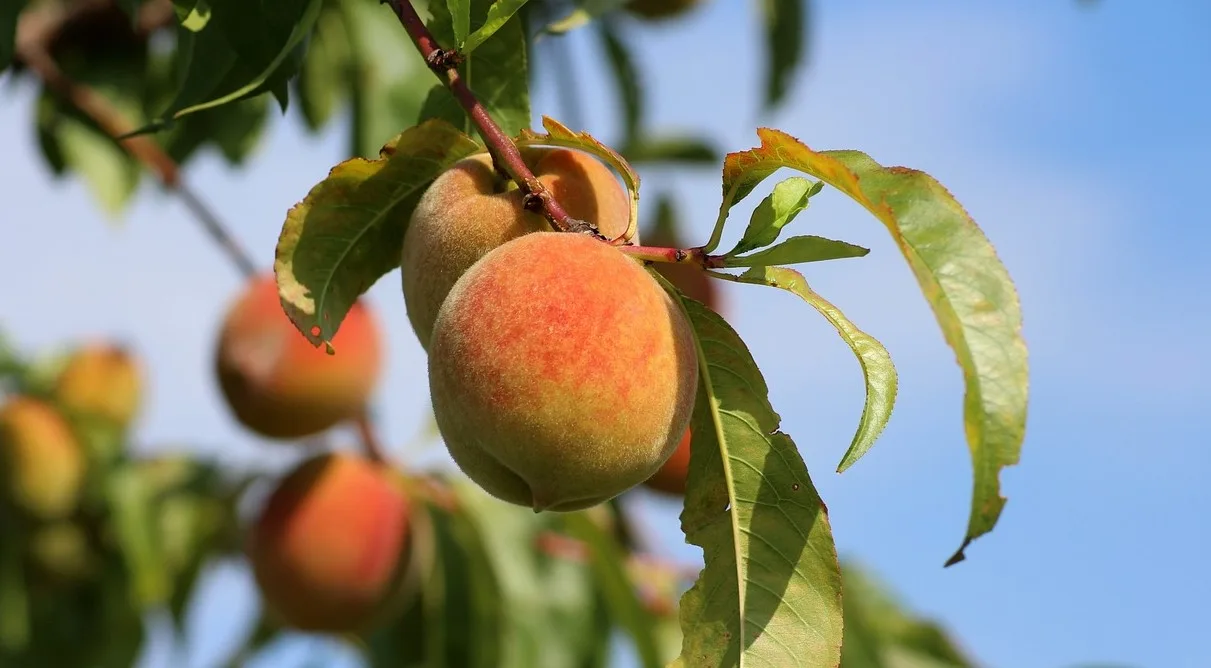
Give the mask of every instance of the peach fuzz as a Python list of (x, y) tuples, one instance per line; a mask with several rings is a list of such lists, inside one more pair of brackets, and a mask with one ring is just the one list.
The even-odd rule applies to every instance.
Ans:
[(542, 232), (517, 238), (489, 253), (457, 282), (437, 316), (430, 348), (429, 378), (435, 416), (449, 452), (461, 469), (493, 496), (537, 510), (572, 511), (603, 502), (648, 479), (674, 451), (687, 428), (697, 388), (697, 359), (691, 327), (684, 313), (641, 265), (605, 243), (581, 234)]
[[(552, 230), (543, 216), (523, 208), (524, 195), (513, 182), (497, 173), (487, 153), (464, 158), (439, 176), (424, 193), (412, 214), (401, 253), (401, 279), (408, 317), (422, 346), (427, 347), (438, 310), (457, 279), (482, 256), (507, 241), (532, 232)], [(609, 240), (624, 236), (629, 224), (629, 197), (617, 178), (601, 161), (587, 153), (567, 149), (522, 148), (523, 160), (572, 218), (594, 223)]]

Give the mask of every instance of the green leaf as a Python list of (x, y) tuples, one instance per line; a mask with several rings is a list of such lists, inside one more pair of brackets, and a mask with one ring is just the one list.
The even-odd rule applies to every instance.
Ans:
[(681, 300), (694, 326), (699, 352), (700, 382), (692, 425), (693, 436), (685, 505), (680, 520), (688, 542), (704, 549), (705, 566), (696, 584), (681, 598), (682, 659), (686, 665), (836, 666), (839, 662), (842, 633), (841, 575), (827, 514), (793, 440), (779, 429), (780, 418), (768, 402), (768, 389), (744, 342), (719, 315), (692, 300)]
[(230, 165), (239, 165), (260, 144), (268, 119), (268, 100), (264, 96), (244, 100), (204, 110), (181, 119), (161, 139), (166, 150), (178, 163), (182, 163), (208, 144), (213, 144), (222, 154)]
[[(279, 0), (268, 5), (237, 0), (208, 0), (212, 16), (197, 33), (185, 27), (178, 30), (178, 47), (186, 54), (184, 79), (175, 99), (163, 113), (163, 117), (173, 119), (231, 102), (275, 91), (279, 98), (285, 84), (301, 65), (305, 41), (320, 12), (323, 0)], [(133, 134), (155, 129), (159, 124), (154, 123)]]
[(350, 156), (376, 157), (381, 147), (399, 133), (402, 120), (418, 118), (433, 76), (416, 49), (395, 19), (386, 20), (380, 3), (363, 0), (338, 0), (350, 58), (345, 75), (351, 98)]
[(119, 216), (136, 190), (141, 176), (141, 167), (119, 144), (96, 128), (72, 116), (64, 116), (56, 124), (56, 142), (65, 164), (82, 177), (104, 212), (112, 217)]
[(577, 6), (561, 18), (551, 23), (541, 30), (540, 34), (560, 35), (586, 25), (595, 19), (605, 14), (618, 10), (627, 4), (631, 0), (581, 0)]
[(292, 81), (304, 121), (308, 129), (314, 132), (319, 131), (329, 120), (348, 89), (347, 78), (350, 72), (350, 46), (343, 17), (338, 6), (328, 3), (317, 19), (298, 76)]
[[(750, 191), (760, 180), (780, 167), (791, 167), (825, 181), (863, 205), (883, 223), (909, 263), (962, 370), (966, 386), (964, 425), (974, 469), (974, 490), (968, 526), (961, 546), (946, 564), (958, 563), (971, 541), (993, 529), (1005, 502), (999, 491), (999, 470), (1018, 462), (1025, 430), (1028, 390), (1027, 350), (1021, 334), (1021, 310), (1013, 282), (985, 235), (944, 186), (925, 173), (902, 167), (885, 168), (860, 151), (814, 151), (784, 132), (760, 128), (761, 147), (726, 156), (724, 167), (724, 191), (733, 194)], [(725, 199), (723, 214), (731, 206)]]
[(732, 256), (772, 244), (780, 234), (782, 228), (788, 224), (801, 212), (807, 208), (810, 198), (823, 188), (823, 182), (814, 182), (801, 177), (791, 177), (776, 185), (771, 193), (755, 208), (743, 237), (727, 255)]
[(765, 107), (770, 110), (780, 104), (784, 99), (792, 78), (805, 59), (805, 39), (810, 33), (810, 0), (764, 0), (759, 3), (765, 30), (767, 51), (766, 67)]
[[(526, 40), (519, 16), (513, 16), (471, 54), (467, 55), (458, 69), (459, 73), (492, 117), (508, 135), (513, 136), (530, 127), (531, 115), (528, 85), (528, 72)], [(443, 84), (432, 88), (421, 110), (420, 121), (439, 117), (470, 134), (472, 127), (462, 108)], [(456, 43), (449, 13), (437, 2), (430, 6), (434, 14), (429, 26), (440, 44), (449, 45)], [(482, 24), (490, 7), (490, 0), (472, 0), (472, 24)]]
[(604, 530), (595, 524), (586, 513), (568, 513), (562, 518), (569, 534), (585, 543), (589, 549), (590, 564), (611, 616), (626, 630), (634, 643), (640, 662), (645, 666), (661, 666), (665, 664), (655, 633), (655, 621), (645, 608), (638, 596), (625, 567), (626, 555)]
[(845, 471), (871, 448), (888, 423), (896, 400), (898, 383), (897, 374), (889, 353), (878, 340), (859, 329), (835, 306), (813, 291), (802, 275), (791, 269), (776, 267), (752, 268), (737, 279), (742, 282), (765, 284), (787, 290), (806, 301), (831, 323), (856, 356), (861, 367), (865, 381), (866, 397), (858, 428), (837, 469), (838, 473)]
[(205, 28), (211, 17), (211, 10), (207, 0), (174, 0), (174, 9), (180, 25), (191, 32), (198, 32)]
[(489, 7), (486, 19), (482, 25), (464, 41), (460, 39), (460, 50), (465, 55), (477, 48), (492, 36), (519, 10), (526, 4), (527, 0), (497, 0)]
[(14, 55), (17, 24), (19, 15), (26, 5), (27, 0), (7, 0), (0, 8), (0, 72), (4, 71), (11, 62)]
[(471, 0), (446, 0), (446, 5), (452, 20), (452, 26), (454, 42), (461, 50), (470, 32), (471, 10)]
[(626, 45), (610, 21), (600, 21), (598, 25), (598, 33), (615, 81), (623, 122), (623, 135), (622, 144), (629, 147), (638, 143), (644, 112), (644, 108), (639, 76), (635, 68)]
[(461, 478), (451, 482), (451, 488), (457, 496), (460, 508), (482, 539), (491, 568), (499, 587), (497, 594), (504, 612), (500, 668), (560, 668), (577, 664), (584, 647), (582, 642), (593, 627), (592, 581), (587, 567), (551, 560), (536, 551), (540, 532), (551, 529), (552, 518), (493, 498), (471, 482)]
[[(30, 617), (27, 581), (20, 548), (23, 542), (20, 530), (10, 518), (4, 516), (0, 521), (0, 651), (0, 657), (5, 653), (14, 653), (25, 649), (30, 639)], [(1, 513), (8, 509), (0, 509)]]
[(129, 591), (132, 601), (141, 606), (157, 605), (168, 600), (171, 593), (171, 586), (157, 524), (151, 505), (151, 491), (137, 469), (130, 467), (122, 467), (111, 471), (107, 487), (115, 535), (122, 557), (130, 572)]
[(793, 237), (773, 247), (744, 256), (734, 257), (726, 257), (723, 261), (723, 267), (762, 267), (776, 265), (805, 263), (859, 257), (863, 257), (869, 253), (868, 249), (845, 242), (808, 235)]
[(974, 668), (976, 664), (967, 656), (938, 624), (912, 614), (896, 601), (884, 584), (856, 564), (847, 560), (843, 565), (845, 624), (845, 643), (843, 647), (841, 668)]
[(330, 341), (351, 306), (379, 277), (398, 267), (403, 236), (413, 209), (428, 184), (457, 160), (482, 150), (474, 141), (446, 123), (435, 120), (407, 129), (384, 147), (377, 161), (354, 158), (339, 164), (297, 204), (289, 210), (276, 249), (275, 271), (285, 310), (302, 334), (317, 345)]
[(674, 162), (686, 164), (717, 165), (720, 160), (719, 152), (707, 139), (693, 136), (662, 135), (654, 137), (650, 136), (639, 137), (633, 143), (625, 144), (621, 152), (627, 160), (633, 163), (659, 163)]

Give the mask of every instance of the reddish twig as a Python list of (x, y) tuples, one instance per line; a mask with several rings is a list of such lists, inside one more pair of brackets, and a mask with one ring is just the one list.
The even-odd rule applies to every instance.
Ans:
[(618, 250), (636, 259), (652, 262), (680, 264), (694, 264), (706, 269), (718, 268), (723, 267), (723, 256), (710, 255), (704, 252), (700, 247), (687, 249), (626, 245), (618, 246)]
[(605, 240), (593, 223), (571, 218), (550, 192), (526, 165), (515, 143), (492, 118), (456, 69), (462, 57), (456, 51), (443, 49), (421, 19), (409, 0), (381, 0), (391, 7), (430, 69), (441, 79), (474, 124), (487, 146), (498, 169), (514, 180), (526, 195), (525, 202), (527, 209), (540, 213), (559, 231), (588, 233)]
[(354, 421), (365, 453), (369, 459), (377, 463), (388, 463), (383, 447), (367, 411), (363, 411)]

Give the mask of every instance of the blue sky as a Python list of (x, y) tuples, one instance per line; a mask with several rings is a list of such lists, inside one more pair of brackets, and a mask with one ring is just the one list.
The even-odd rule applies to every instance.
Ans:
[[(756, 105), (763, 64), (750, 4), (716, 0), (683, 22), (635, 31), (636, 49), (666, 65), (646, 75), (654, 126), (703, 131), (728, 151), (750, 148), (758, 125), (777, 126), (816, 148), (858, 148), (882, 162), (925, 169), (947, 185), (990, 236), (1021, 289), (1032, 367), (1032, 404), (1022, 463), (1001, 476), (1008, 502), (997, 530), (970, 547), (966, 563), (940, 568), (962, 537), (970, 493), (970, 468), (962, 431), (960, 374), (907, 268), (881, 226), (842, 196), (826, 191), (794, 225), (872, 247), (865, 259), (803, 267), (812, 285), (888, 346), (901, 374), (900, 400), (887, 431), (867, 458), (843, 475), (832, 474), (861, 411), (859, 367), (828, 325), (788, 293), (726, 284), (730, 318), (762, 365), (784, 428), (797, 440), (830, 511), (838, 548), (875, 568), (912, 606), (945, 622), (981, 662), (995, 668), (1059, 668), (1086, 660), (1111, 660), (1142, 667), (1211, 666), (1205, 634), (1211, 579), (1204, 564), (1211, 537), (1207, 419), (1211, 354), (1197, 343), (1211, 327), (1211, 228), (1200, 197), (1211, 147), (1211, 40), (1211, 5), (1195, 0), (1154, 2), (1033, 0), (995, 5), (954, 0), (817, 2), (810, 68), (799, 75), (787, 106), (768, 117)], [(215, 326), (239, 280), (175, 201), (149, 186), (117, 226), (100, 214), (80, 182), (53, 182), (35, 153), (29, 88), (0, 97), (0, 190), (5, 200), (0, 261), (0, 323), (23, 346), (42, 349), (87, 333), (122, 336), (147, 357), (152, 391), (138, 434), (148, 449), (185, 443), (234, 463), (286, 464), (292, 452), (256, 441), (228, 419), (208, 369)], [(268, 268), (284, 212), (342, 156), (340, 133), (302, 137), (293, 114), (275, 128), (246, 171), (229, 172), (212, 156), (191, 166), (190, 177)], [(375, 286), (370, 295), (391, 333), (388, 375), (380, 393), (383, 430), (391, 443), (408, 442), (425, 414), (424, 358), (409, 329), (394, 273)], [(242, 568), (219, 568), (200, 617), (199, 650), (189, 665), (207, 665), (255, 603)], [(718, 169), (644, 172), (644, 194), (671, 186), (699, 241), (705, 239), (719, 202)], [(632, 499), (673, 556), (695, 560), (699, 550), (681, 543), (674, 503), (641, 495)], [(610, 138), (617, 123), (608, 83), (594, 72), (582, 80), (587, 129)], [(573, 34), (574, 58), (582, 68), (601, 58), (588, 34)], [(540, 84), (534, 91), (534, 111), (561, 117), (554, 91)], [(144, 665), (167, 665), (163, 647), (153, 647)], [(741, 207), (728, 239), (734, 238), (749, 211)], [(293, 665), (299, 648), (269, 665)]]

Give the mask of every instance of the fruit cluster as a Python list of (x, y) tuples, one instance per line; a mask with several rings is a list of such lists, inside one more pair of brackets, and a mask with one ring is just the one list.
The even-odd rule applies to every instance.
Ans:
[[(523, 193), (493, 169), (487, 154), (465, 159), (440, 176), (421, 197), (405, 236), (401, 266), (405, 302), (415, 332), (428, 353), (428, 374), (435, 418), (448, 451), (461, 470), (494, 497), (538, 510), (573, 511), (602, 503), (651, 478), (671, 456), (686, 433), (697, 389), (697, 356), (691, 327), (682, 309), (645, 268), (610, 244), (587, 235), (552, 232), (543, 217), (523, 207)], [(521, 157), (572, 217), (595, 225), (605, 238), (625, 242), (629, 219), (628, 198), (614, 174), (592, 155), (567, 149), (526, 148)]]
[[(444, 443), (457, 466), (491, 496), (537, 510), (572, 511), (598, 505), (640, 484), (671, 493), (683, 493), (689, 454), (689, 422), (697, 391), (698, 363), (691, 326), (681, 307), (644, 266), (609, 243), (587, 235), (553, 232), (544, 217), (525, 208), (523, 191), (496, 171), (486, 152), (458, 162), (431, 183), (411, 215), (401, 254), (402, 289), (409, 322), (426, 353), (433, 410)], [(327, 453), (307, 458), (276, 485), (252, 528), (245, 545), (267, 605), (289, 626), (308, 631), (351, 632), (372, 623), (393, 598), (409, 561), (410, 504), (397, 471), (359, 455)], [(214, 353), (220, 389), (235, 418), (251, 431), (273, 440), (300, 439), (361, 416), (378, 381), (383, 351), (379, 325), (364, 302), (353, 305), (332, 342), (334, 355), (309, 343), (283, 313), (274, 276), (264, 275), (252, 280), (227, 311)], [(572, 218), (592, 223), (606, 239), (629, 242), (629, 198), (614, 174), (599, 160), (584, 152), (559, 148), (522, 148), (522, 158)], [(660, 267), (668, 278), (696, 299), (712, 300), (703, 272), (682, 267)]]
[(35, 571), (54, 581), (71, 581), (94, 566), (85, 529), (79, 519), (89, 469), (115, 453), (96, 449), (97, 444), (117, 442), (136, 416), (141, 400), (141, 373), (137, 362), (120, 346), (98, 341), (86, 344), (71, 352), (49, 386), (35, 391), (19, 391), (6, 397), (0, 409), (0, 519), (17, 522), (28, 537), (28, 557)]

